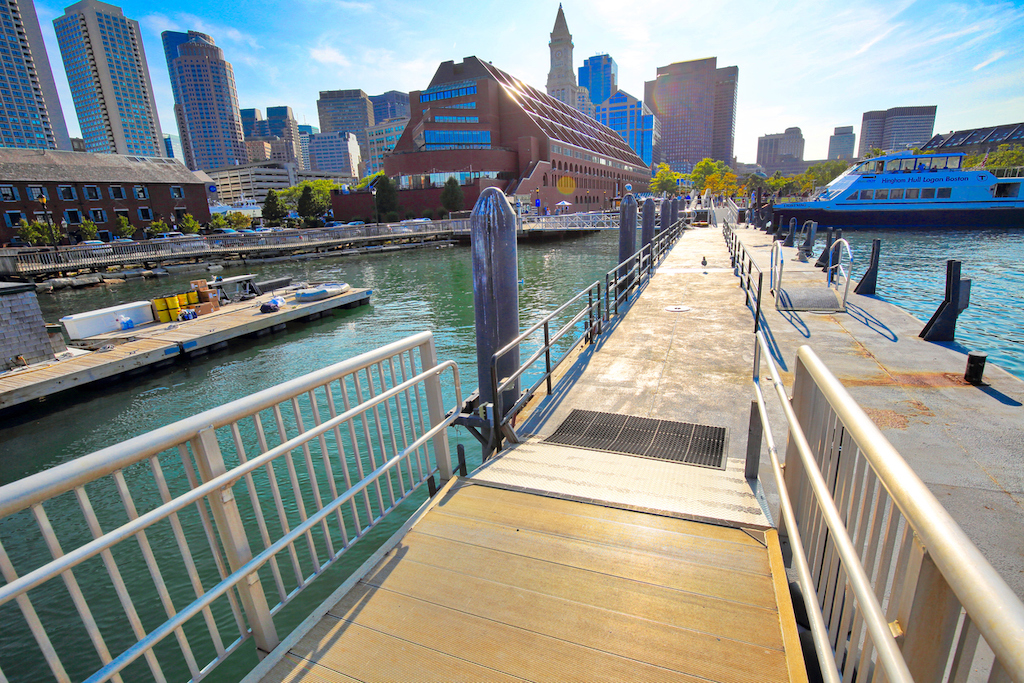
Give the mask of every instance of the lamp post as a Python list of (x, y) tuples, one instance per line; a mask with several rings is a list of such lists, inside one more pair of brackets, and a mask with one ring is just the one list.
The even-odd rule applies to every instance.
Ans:
[(372, 198), (373, 208), (373, 223), (377, 225), (377, 211), (376, 200), (377, 188), (371, 185), (370, 190)]
[(70, 245), (71, 242), (70, 235), (68, 229), (67, 222), (63, 219), (60, 224), (61, 232), (66, 236)]
[(55, 248), (57, 247), (57, 236), (48, 214), (47, 209), (47, 197), (43, 194), (41, 192), (37, 200), (43, 208), (44, 220), (47, 226), (52, 246)]

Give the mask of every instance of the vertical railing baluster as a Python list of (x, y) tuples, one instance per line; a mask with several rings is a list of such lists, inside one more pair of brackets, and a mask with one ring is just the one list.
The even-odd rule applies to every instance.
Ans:
[[(328, 445), (324, 433), (317, 436), (320, 447), (325, 475), (332, 501), (338, 498), (338, 493), (335, 479), (330, 461)], [(308, 394), (314, 423), (318, 428), (322, 423), (314, 390), (309, 390)], [(348, 546), (347, 530), (344, 521), (342, 509), (338, 508), (336, 512), (336, 517), (342, 537), (342, 550)], [(330, 557), (334, 558), (336, 554), (332, 546)], [(330, 537), (325, 520), (325, 533)], [(327, 389), (326, 384), (323, 388)]]
[[(303, 442), (302, 447), (303, 458), (308, 474), (310, 488), (317, 511), (323, 509), (323, 504), (317, 476), (308, 442)], [(320, 525), (324, 538), (328, 560), (335, 555), (332, 538), (326, 520), (323, 520)], [(297, 432), (301, 434), (306, 431), (297, 396), (291, 399)], [(315, 397), (309, 391), (310, 404), (315, 404)], [(317, 573), (321, 570), (317, 559), (315, 565)]]
[[(297, 511), (299, 515), (300, 523), (306, 521), (307, 517), (306, 509), (291, 449), (285, 453), (284, 458), (291, 488)], [(280, 404), (275, 404), (272, 408), (281, 444), (289, 440)], [(304, 536), (307, 542), (310, 558), (315, 572), (319, 571), (319, 554), (311, 530), (307, 530)], [(303, 576), (300, 585), (304, 585), (306, 580)]]
[[(284, 505), (282, 496), (273, 463), (268, 462), (264, 469), (267, 474), (278, 519), (283, 534), (289, 533), (291, 526)], [(256, 431), (260, 453), (265, 453), (270, 450), (259, 412), (252, 415)], [(297, 585), (302, 585), (303, 579), (300, 560), (294, 543), (288, 545), (290, 558)], [(287, 598), (287, 592), (283, 591), (281, 595), (282, 602)]]
[[(342, 467), (343, 477), (345, 484), (347, 490), (351, 489), (352, 485), (347, 455), (340, 429), (336, 424), (332, 429), (336, 442), (338, 459)], [(361, 535), (361, 524), (357, 508), (355, 497), (352, 497), (349, 502), (357, 537)], [(327, 402), (329, 411), (332, 418), (336, 418), (338, 414), (334, 401), (333, 393), (328, 382), (325, 386)], [(344, 376), (339, 381), (344, 383)]]

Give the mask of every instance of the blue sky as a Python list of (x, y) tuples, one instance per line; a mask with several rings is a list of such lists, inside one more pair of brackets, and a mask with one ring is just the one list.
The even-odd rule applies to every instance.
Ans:
[[(715, 56), (719, 66), (739, 66), (739, 86), (735, 149), (740, 162), (754, 162), (758, 136), (800, 126), (806, 140), (805, 159), (824, 159), (833, 127), (852, 124), (858, 137), (862, 112), (899, 106), (938, 105), (935, 132), (1023, 121), (1024, 117), (1024, 2), (949, 2), (938, 0), (798, 0), (787, 2), (768, 0), (648, 0), (635, 4), (618, 0), (564, 0), (563, 5), (575, 46), (575, 67), (594, 54), (608, 53), (618, 62), (621, 88), (642, 99), (645, 80), (653, 80), (658, 65)], [(549, 68), (548, 41), (559, 3), (549, 0), (429, 0), (220, 0), (216, 2), (134, 1), (118, 3), (126, 15), (140, 22), (163, 132), (177, 134), (172, 112), (173, 103), (159, 36), (161, 30), (198, 30), (211, 34), (233, 65), (241, 108), (291, 105), (300, 123), (317, 124), (316, 101), (320, 90), (360, 88), (372, 94), (425, 88), (439, 63), (474, 55), (543, 90)], [(79, 128), (51, 23), (70, 4), (49, 4), (36, 3), (69, 130), (76, 137)]]

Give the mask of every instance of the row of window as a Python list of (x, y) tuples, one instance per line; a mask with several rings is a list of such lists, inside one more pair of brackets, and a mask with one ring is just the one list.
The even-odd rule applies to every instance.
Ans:
[[(7, 227), (18, 228), (22, 219), (45, 221), (44, 212), (37, 211), (30, 217), (20, 211), (6, 211), (4, 215)], [(82, 224), (82, 212), (75, 209), (70, 209), (63, 212), (63, 219), (68, 225), (75, 226)], [(86, 213), (92, 222), (98, 224), (108, 223), (108, 215), (105, 209), (89, 209)], [(139, 207), (137, 211), (138, 219), (148, 222), (153, 220), (153, 211), (148, 207)], [(120, 216), (130, 219), (130, 209), (114, 209), (114, 221)], [(51, 212), (45, 212), (51, 221), (55, 220)]]
[(846, 200), (870, 200), (919, 199), (947, 199), (951, 197), (951, 188), (908, 188), (904, 189), (886, 189), (854, 191)]
[[(0, 185), (0, 201), (18, 201), (20, 197), (17, 187), (11, 185)], [(57, 192), (59, 199), (66, 201), (73, 201), (78, 199), (77, 189), (73, 186), (67, 185), (58, 185)], [(41, 196), (51, 199), (48, 187), (29, 185), (27, 189), (28, 198), (33, 201), (37, 200)], [(102, 192), (98, 186), (87, 185), (82, 188), (84, 198), (93, 201), (102, 200)], [(131, 190), (133, 198), (141, 200), (150, 198), (149, 189), (145, 186), (133, 186)], [(125, 188), (121, 186), (109, 186), (109, 192), (111, 200), (122, 200), (126, 198)], [(172, 186), (169, 188), (171, 199), (184, 199), (184, 186)]]
[(450, 86), (440, 86), (438, 90), (429, 89), (420, 93), (419, 101), (422, 103), (439, 100), (470, 95), (477, 93), (477, 87), (475, 81), (467, 84), (453, 84)]

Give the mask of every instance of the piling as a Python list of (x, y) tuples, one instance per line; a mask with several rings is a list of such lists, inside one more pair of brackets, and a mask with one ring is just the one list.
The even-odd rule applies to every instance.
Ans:
[(880, 251), (881, 239), (874, 239), (872, 245), (872, 249), (869, 266), (864, 275), (858, 283), (854, 290), (856, 294), (863, 295), (874, 295), (876, 290), (876, 286), (880, 255)]
[[(475, 204), (470, 217), (478, 380), (480, 403), (484, 405), (495, 402), (491, 370), (492, 356), (519, 335), (519, 316), (516, 223), (515, 214), (506, 197), (499, 189), (491, 187), (484, 190)], [(519, 351), (516, 347), (497, 361), (497, 379), (511, 376), (519, 366)], [(519, 384), (518, 380), (501, 395), (503, 411), (507, 411), (519, 396)]]
[(961, 312), (969, 306), (971, 279), (960, 279), (961, 269), (961, 262), (957, 260), (948, 260), (947, 265), (945, 291), (945, 298), (921, 332), (919, 336), (927, 341), (940, 342), (954, 342), (956, 320)]
[(641, 247), (648, 247), (652, 241), (654, 236), (655, 216), (656, 211), (654, 198), (647, 198), (644, 203), (642, 209)]
[(672, 208), (673, 202), (677, 202), (677, 198), (670, 199), (672, 200), (667, 199), (661, 203), (660, 212), (660, 226), (659, 230), (666, 230), (670, 228), (673, 223), (672, 220)]
[(628, 193), (623, 197), (620, 208), (619, 263), (623, 264), (619, 271), (618, 276), (620, 280), (618, 295), (628, 289), (631, 278), (628, 274), (633, 264), (627, 262), (635, 252), (637, 209), (636, 199), (632, 193)]

